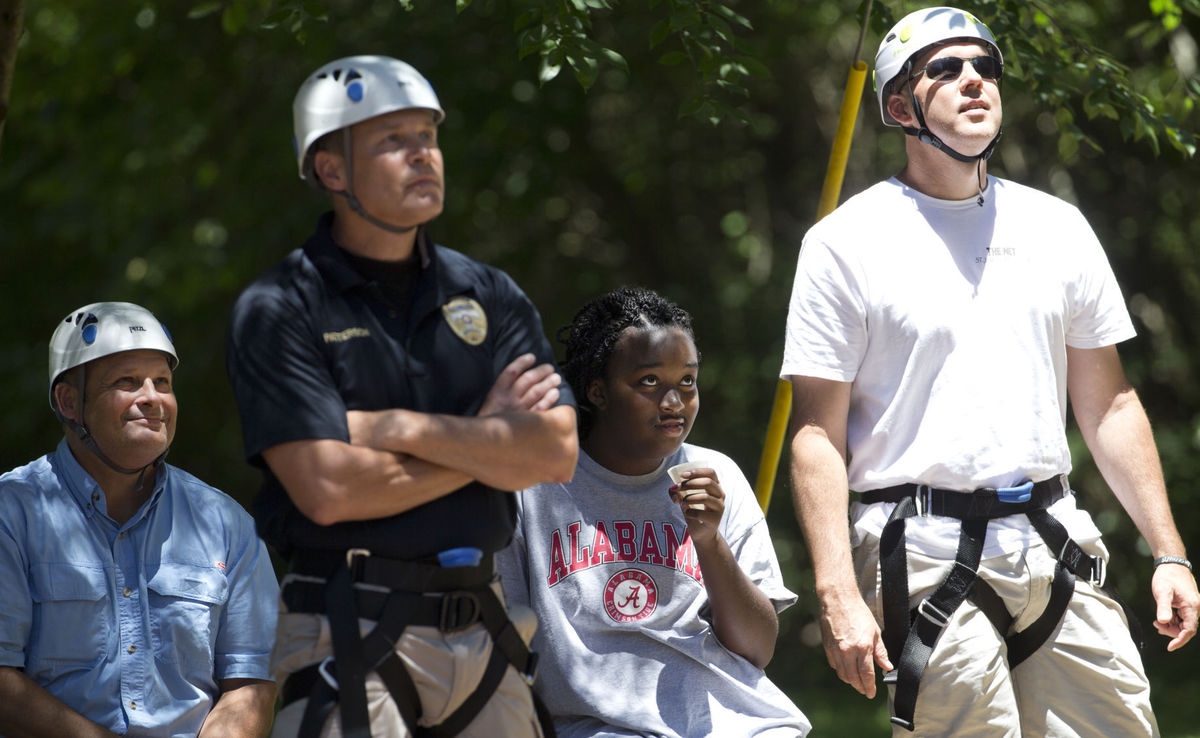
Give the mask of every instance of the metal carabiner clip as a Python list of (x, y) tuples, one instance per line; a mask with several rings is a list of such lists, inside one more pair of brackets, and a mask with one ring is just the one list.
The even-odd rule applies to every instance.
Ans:
[(335, 677), (329, 671), (329, 664), (333, 662), (333, 656), (328, 656), (318, 666), (318, 673), (327, 684), (336, 691), (340, 691), (339, 683)]

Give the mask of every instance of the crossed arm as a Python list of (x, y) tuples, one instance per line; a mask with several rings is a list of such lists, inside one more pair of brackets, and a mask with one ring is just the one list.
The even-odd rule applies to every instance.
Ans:
[(498, 377), (476, 416), (468, 417), (424, 413), (401, 409), (347, 412), (350, 443), (329, 439), (288, 442), (265, 450), (262, 455), (302, 513), (319, 524), (378, 518), (398, 514), (443, 496), (475, 480), (499, 489), (518, 490), (543, 481), (567, 481), (572, 476), (578, 451), (573, 407), (556, 406), (561, 379), (550, 364), (534, 365), (536, 359), (528, 353), (513, 361)]

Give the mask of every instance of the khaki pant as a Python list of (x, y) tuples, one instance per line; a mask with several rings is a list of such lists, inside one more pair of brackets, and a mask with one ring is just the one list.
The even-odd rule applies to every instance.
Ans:
[[(395, 648), (417, 689), (422, 709), (421, 726), (434, 726), (450, 716), (474, 690), (486, 668), (493, 644), (490, 635), (481, 624), (460, 632), (445, 634), (429, 626), (409, 626)], [(542, 738), (530, 691), (522, 676), (511, 665), (496, 691), (478, 716), (459, 735), (463, 738), (493, 738), (500, 736), (519, 738)], [(271, 666), (278, 684), (282, 685), (288, 675), (333, 654), (328, 618), (324, 615), (288, 613), (281, 601), (276, 643)], [(372, 738), (408, 738), (409, 732), (383, 681), (373, 672), (367, 677), (366, 690)], [(297, 735), (308, 700), (304, 698), (285, 707), (276, 716), (272, 738), (291, 738)], [(536, 629), (536, 619), (531, 609), (509, 609), (509, 617), (527, 644)], [(322, 738), (341, 738), (340, 712), (335, 707), (322, 730)], [(374, 621), (359, 620), (363, 636), (374, 628)], [(288, 574), (282, 585), (297, 579), (322, 581)], [(499, 583), (493, 585), (500, 595)], [(356, 587), (373, 588), (359, 583)]]
[[(915, 733), (894, 726), (894, 737), (951, 736), (955, 738), (1032, 736), (1043, 737), (1088, 736), (1098, 738), (1159, 736), (1149, 699), (1149, 683), (1120, 605), (1090, 583), (1077, 578), (1073, 597), (1060, 624), (1044, 645), (1012, 672), (1007, 665), (1005, 644), (985, 615), (969, 601), (963, 603), (940, 636), (921, 680), (915, 712)], [(1014, 618), (1013, 630), (1024, 629), (1040, 615), (1049, 599), (1056, 560), (1040, 541), (1026, 550), (982, 560), (978, 573), (1000, 596)], [(878, 538), (868, 537), (853, 552), (858, 578), (868, 605), (882, 624)], [(910, 600), (913, 606), (932, 593), (945, 577), (952, 563), (908, 552)], [(1084, 547), (1090, 555), (1108, 556), (1100, 542)], [(889, 686), (889, 704), (894, 695), (894, 686)], [(900, 654), (888, 654), (894, 665)]]

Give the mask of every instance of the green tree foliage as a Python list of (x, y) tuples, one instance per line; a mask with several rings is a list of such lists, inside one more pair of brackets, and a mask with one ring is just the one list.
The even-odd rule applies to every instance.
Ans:
[[(327, 60), (354, 53), (386, 53), (409, 60), (432, 80), (448, 113), (441, 137), (448, 170), (447, 208), (432, 227), (437, 240), (507, 269), (539, 305), (549, 333), (567, 323), (582, 301), (623, 283), (650, 285), (693, 311), (702, 354), (703, 407), (692, 440), (729, 451), (754, 478), (782, 350), (782, 331), (797, 249), (814, 216), (844, 86), (862, 27), (862, 8), (846, 0), (660, 0), (641, 4), (607, 0), (237, 0), (183, 3), (161, 0), (27, 0), (0, 169), (0, 265), (6, 317), (0, 323), (0, 470), (22, 464), (50, 449), (61, 435), (46, 404), (46, 344), (55, 324), (69, 310), (90, 300), (125, 299), (145, 304), (165, 319), (183, 358), (177, 379), (183, 420), (170, 460), (249, 503), (257, 486), (257, 473), (242, 461), (240, 427), (223, 367), (225, 325), (238, 290), (307, 237), (326, 200), (297, 180), (291, 143), (290, 100), (303, 77)], [(963, 3), (999, 33), (1006, 58), (1005, 135), (989, 168), (1080, 204), (1105, 244), (1140, 331), (1121, 351), (1155, 425), (1180, 529), (1193, 547), (1200, 524), (1200, 388), (1193, 378), (1200, 363), (1200, 255), (1200, 177), (1190, 154), (1196, 132), (1198, 0), (1020, 2), (981, 0)], [(769, 671), (827, 735), (881, 734), (887, 721), (882, 699), (867, 704), (829, 670), (819, 644), (810, 571), (783, 474), (768, 517), (786, 576), (801, 602), (782, 616), (779, 651)], [(1192, 646), (1169, 657), (1152, 629), (1147, 551), (1072, 433), (1077, 452), (1073, 480), (1113, 549), (1112, 575), (1149, 630), (1146, 659), (1165, 736), (1195, 735), (1200, 716)], [(904, 158), (901, 133), (881, 127), (871, 89), (866, 90), (843, 189), (851, 194), (898, 170)], [(861, 57), (869, 61), (887, 24), (919, 5), (875, 1)]]

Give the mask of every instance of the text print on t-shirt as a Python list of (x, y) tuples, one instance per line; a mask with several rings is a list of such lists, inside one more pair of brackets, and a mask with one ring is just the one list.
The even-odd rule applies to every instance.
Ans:
[[(582, 521), (576, 521), (567, 525), (565, 540), (560, 529), (553, 530), (550, 548), (551, 559), (547, 584), (553, 586), (569, 575), (591, 567), (615, 562), (636, 563), (668, 567), (687, 574), (703, 585), (702, 575), (693, 544), (685, 526), (678, 528), (669, 522), (644, 521), (640, 526), (631, 521), (597, 521), (592, 531), (584, 531)], [(661, 525), (661, 535), (656, 529), (655, 525)], [(581, 544), (590, 539), (590, 544)]]

